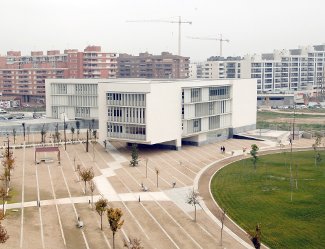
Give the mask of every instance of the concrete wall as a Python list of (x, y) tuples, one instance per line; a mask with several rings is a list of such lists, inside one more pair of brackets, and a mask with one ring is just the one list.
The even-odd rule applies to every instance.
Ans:
[(257, 92), (256, 90), (257, 84), (256, 80), (252, 79), (241, 79), (243, 80), (232, 81), (233, 85), (232, 92), (232, 128), (244, 127), (256, 124), (256, 120), (257, 98)]

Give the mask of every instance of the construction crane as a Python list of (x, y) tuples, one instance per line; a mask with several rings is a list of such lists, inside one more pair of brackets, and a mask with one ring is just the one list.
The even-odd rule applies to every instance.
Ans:
[(181, 55), (181, 25), (184, 24), (192, 24), (192, 22), (190, 21), (182, 21), (181, 16), (178, 16), (178, 21), (166, 20), (130, 20), (126, 22), (155, 22), (170, 23), (174, 23), (178, 24), (178, 55)]
[(230, 42), (230, 40), (228, 39), (223, 39), (222, 35), (221, 33), (219, 38), (209, 37), (187, 37), (191, 39), (207, 40), (215, 40), (220, 42), (220, 58), (222, 55), (223, 42)]

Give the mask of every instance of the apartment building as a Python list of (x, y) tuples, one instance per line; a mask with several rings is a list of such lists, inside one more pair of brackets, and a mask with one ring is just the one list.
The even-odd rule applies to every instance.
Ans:
[(117, 69), (116, 53), (112, 53), (102, 52), (100, 46), (88, 46), (81, 52), (75, 49), (67, 49), (62, 53), (58, 50), (51, 50), (44, 54), (43, 51), (32, 51), (30, 55), (22, 55), (20, 51), (8, 51), (6, 56), (0, 56), (0, 92), (4, 96), (12, 96), (21, 98), (22, 102), (32, 102), (45, 103), (45, 79), (81, 78), (115, 78)]
[(254, 55), (245, 57), (242, 63), (245, 67), (244, 73), (245, 77), (249, 77), (257, 79), (257, 88), (259, 92), (269, 92), (290, 91), (305, 90), (319, 88), (323, 88), (325, 63), (325, 45), (317, 45), (313, 46), (303, 47), (298, 49), (282, 50), (281, 51), (277, 50), (270, 54)]
[(227, 57), (227, 58), (216, 56), (218, 57), (210, 57), (207, 61), (190, 65), (190, 75), (194, 76), (191, 78), (206, 79), (225, 79), (223, 78), (236, 79), (241, 78), (241, 57)]
[[(99, 128), (100, 140), (115, 140), (124, 141), (129, 143), (148, 144), (152, 145), (157, 144), (179, 150), (182, 144), (200, 145), (229, 138), (234, 134), (248, 130), (255, 129), (256, 123), (256, 80), (249, 79), (245, 80), (171, 80), (152, 80), (118, 79), (101, 81), (98, 88), (99, 94), (98, 98), (99, 108)], [(246, 96), (252, 96), (249, 100)]]
[(137, 56), (126, 54), (120, 54), (117, 59), (118, 71), (117, 78), (158, 78), (162, 79), (169, 78), (180, 79), (189, 77), (189, 57), (185, 57), (176, 55), (166, 52), (162, 52), (161, 55), (154, 55), (147, 53), (141, 53)]
[(205, 62), (199, 63), (194, 67), (190, 67), (197, 72), (190, 72), (191, 75), (196, 75), (197, 78), (214, 78), (218, 79), (235, 78), (244, 78), (242, 79), (252, 78), (257, 80), (257, 89), (259, 93), (263, 93), (272, 92), (270, 93), (283, 92), (304, 91), (312, 89), (324, 89), (325, 63), (325, 45), (316, 45), (312, 46), (302, 47), (298, 49), (282, 50), (276, 50), (272, 53), (257, 55), (247, 55), (243, 57), (211, 57)]

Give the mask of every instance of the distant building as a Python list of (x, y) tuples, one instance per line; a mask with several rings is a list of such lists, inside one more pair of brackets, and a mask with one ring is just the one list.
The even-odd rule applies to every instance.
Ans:
[[(221, 57), (217, 56), (219, 57), (210, 57), (207, 61), (195, 64), (196, 65), (190, 64), (190, 70), (194, 70), (190, 71), (190, 75), (194, 75), (199, 79), (224, 79), (229, 78), (236, 79), (241, 78), (241, 57), (226, 57), (228, 58)], [(195, 70), (196, 70), (196, 72), (192, 72)]]
[[(260, 94), (269, 92), (273, 93), (282, 92), (302, 91), (314, 89), (318, 89), (324, 93), (325, 59), (325, 45), (316, 45), (312, 46), (302, 47), (298, 49), (282, 50), (275, 50), (273, 53), (257, 55), (247, 55), (243, 58), (237, 57), (230, 57), (226, 58), (220, 57), (211, 57), (205, 62), (200, 63), (196, 67), (196, 78), (214, 78), (218, 79), (229, 78), (243, 78), (241, 79), (253, 78), (257, 80), (257, 90)], [(193, 72), (191, 75), (195, 75)]]
[(177, 79), (189, 78), (189, 57), (185, 57), (171, 54), (172, 53), (164, 52), (159, 55), (154, 55), (147, 53), (141, 53), (137, 56), (126, 54), (120, 54), (117, 59), (118, 71), (117, 78), (153, 78), (166, 79), (170, 78)]
[(8, 51), (6, 56), (0, 56), (0, 92), (4, 96), (13, 96), (21, 98), (22, 102), (36, 102), (45, 103), (45, 79), (80, 78), (116, 78), (116, 54), (112, 53), (102, 52), (100, 46), (87, 46), (82, 53), (75, 49), (67, 49), (62, 53), (58, 50), (53, 50), (49, 51), (45, 54), (41, 51), (32, 51), (30, 55), (21, 55), (21, 51)]

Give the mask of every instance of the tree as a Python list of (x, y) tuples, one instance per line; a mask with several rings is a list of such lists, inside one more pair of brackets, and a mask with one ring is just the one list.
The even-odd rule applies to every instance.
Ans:
[(92, 180), (94, 177), (94, 173), (92, 168), (83, 168), (85, 169), (81, 169), (79, 172), (80, 177), (85, 184), (85, 196), (86, 194), (86, 186), (87, 182)]
[(4, 243), (9, 239), (9, 235), (8, 235), (6, 230), (1, 224), (0, 222), (0, 243)]
[(260, 224), (257, 224), (255, 230), (253, 234), (250, 233), (250, 238), (253, 244), (256, 249), (260, 249), (261, 245), (260, 238), (261, 240), (261, 229), (259, 225)]
[(72, 143), (74, 138), (75, 129), (72, 125), (70, 131), (71, 129), (71, 136), (72, 138), (71, 137)]
[(3, 208), (2, 206), (2, 213), (3, 217), (5, 215), (5, 211), (4, 207), (5, 203), (5, 200), (7, 196), (7, 189), (3, 188), (5, 187), (0, 187), (0, 198), (1, 198), (3, 203), (2, 204)]
[(220, 215), (221, 227), (221, 231), (220, 244), (222, 247), (223, 241), (223, 234), (224, 222), (226, 215), (226, 210), (224, 209), (222, 209), (222, 211)]
[(255, 144), (253, 144), (252, 146), (251, 144), (251, 149), (250, 154), (252, 157), (253, 164), (254, 166), (255, 171), (256, 169), (256, 165), (258, 158), (257, 154), (258, 154), (259, 147)]
[(128, 248), (129, 249), (144, 249), (144, 248), (141, 244), (141, 240), (136, 238), (131, 238), (131, 236), (128, 240), (124, 239), (123, 242), (124, 240), (124, 247)]
[(156, 183), (157, 189), (159, 184), (158, 183), (159, 179), (159, 175), (160, 171), (158, 168), (155, 168), (156, 176)]
[(196, 222), (196, 205), (200, 205), (199, 199), (199, 195), (198, 191), (196, 191), (193, 189), (192, 191), (188, 193), (187, 200), (187, 204), (189, 204), (193, 206), (194, 206), (195, 210), (194, 222), (195, 220)]
[(4, 175), (8, 181), (9, 185), (10, 184), (11, 176), (11, 172), (14, 168), (15, 160), (13, 156), (13, 152), (11, 152), (9, 148), (6, 148), (3, 161), (2, 162), (3, 165), (5, 170), (5, 174)]
[(317, 152), (317, 148), (321, 145), (321, 142), (322, 138), (320, 134), (316, 134), (315, 141), (313, 145), (312, 146), (314, 150), (315, 154), (314, 153), (314, 158), (315, 166), (317, 166), (317, 165), (321, 160), (321, 158), (320, 153)]
[(108, 205), (108, 200), (103, 198), (99, 199), (95, 204), (95, 208), (97, 212), (100, 216), (101, 222), (101, 231), (102, 229), (102, 217), (104, 213), (107, 209)]
[(133, 167), (137, 165), (138, 165), (138, 149), (136, 144), (132, 144), (131, 157), (130, 165), (134, 166)]
[(17, 129), (13, 128), (13, 132), (14, 144), (16, 143), (16, 130)]
[(41, 131), (41, 143), (45, 143), (45, 137), (47, 132), (45, 128), (45, 124), (43, 124)]
[(77, 140), (79, 140), (80, 128), (80, 121), (76, 121), (77, 137)]
[(121, 229), (122, 225), (124, 224), (124, 220), (121, 221), (121, 218), (123, 214), (122, 210), (118, 208), (108, 208), (107, 211), (107, 216), (111, 231), (112, 231), (113, 239), (113, 249), (115, 249), (115, 233), (119, 230), (117, 229)]
[(93, 210), (93, 196), (95, 189), (95, 184), (92, 179), (89, 184), (89, 186), (91, 193), (91, 204)]
[(96, 142), (97, 136), (97, 130), (93, 130), (92, 133), (93, 137), (95, 140)]

